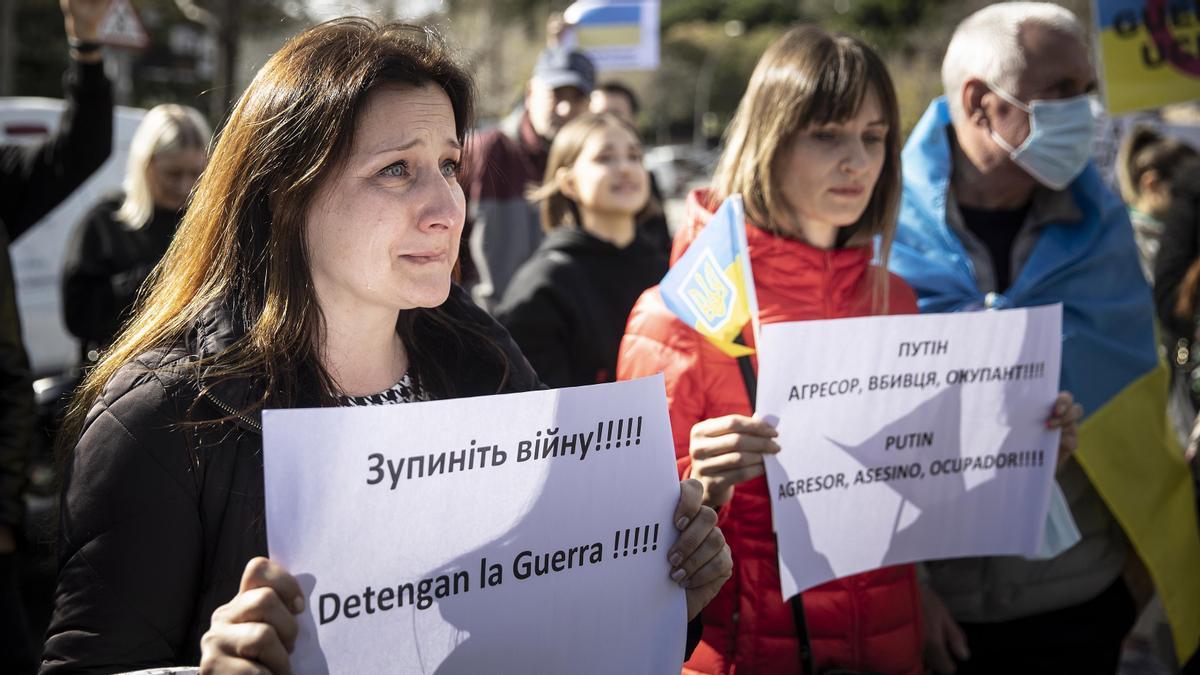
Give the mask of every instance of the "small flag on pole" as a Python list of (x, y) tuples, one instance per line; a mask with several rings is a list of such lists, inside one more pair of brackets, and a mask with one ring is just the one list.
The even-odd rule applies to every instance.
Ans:
[(660, 291), (665, 303), (682, 321), (693, 327), (727, 355), (737, 357), (753, 353), (753, 349), (734, 342), (748, 321), (752, 321), (757, 342), (757, 304), (745, 230), (743, 207), (740, 195), (733, 195), (725, 200), (682, 257), (678, 259), (660, 283)]

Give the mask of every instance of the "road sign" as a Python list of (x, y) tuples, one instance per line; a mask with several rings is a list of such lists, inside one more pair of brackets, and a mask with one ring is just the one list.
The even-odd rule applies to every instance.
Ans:
[(109, 46), (137, 49), (146, 49), (149, 45), (150, 39), (145, 27), (130, 0), (112, 0), (108, 11), (101, 23), (98, 36), (98, 41)]

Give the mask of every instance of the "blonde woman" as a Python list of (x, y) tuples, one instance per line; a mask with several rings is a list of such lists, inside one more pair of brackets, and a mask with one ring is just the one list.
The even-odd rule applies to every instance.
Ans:
[(83, 363), (95, 362), (100, 352), (111, 343), (122, 323), (127, 319), (139, 288), (167, 249), (179, 223), (189, 193), (204, 168), (211, 134), (207, 122), (198, 110), (169, 103), (149, 110), (133, 136), (122, 193), (102, 201), (87, 215), (75, 233), (67, 254), (62, 288), (64, 320), (68, 330), (80, 340)]
[(667, 269), (667, 257), (639, 233), (638, 224), (653, 210), (648, 173), (644, 167), (642, 146), (634, 127), (611, 112), (578, 117), (560, 130), (550, 150), (544, 184), (530, 196), (540, 204), (543, 229), (548, 233), (536, 253), (516, 272), (497, 310), (497, 318), (506, 327), (544, 383), (555, 387), (585, 385), (615, 380), (618, 348), (628, 315), (639, 295), (662, 278)]

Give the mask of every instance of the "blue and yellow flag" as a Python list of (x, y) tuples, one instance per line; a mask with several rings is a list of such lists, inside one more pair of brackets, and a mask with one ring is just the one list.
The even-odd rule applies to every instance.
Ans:
[(562, 36), (563, 45), (581, 48), (593, 60), (598, 71), (617, 70), (657, 70), (660, 60), (659, 36), (660, 4), (658, 0), (581, 0), (567, 7), (562, 16), (569, 28)]
[(638, 4), (610, 4), (576, 3), (571, 7), (575, 10), (570, 16), (578, 47), (585, 50), (601, 47), (626, 46), (637, 45), (641, 39), (642, 7)]
[(752, 349), (734, 342), (748, 321), (756, 321), (758, 312), (745, 229), (742, 201), (740, 195), (733, 195), (725, 200), (682, 257), (678, 259), (660, 283), (660, 291), (665, 304), (685, 323), (693, 327), (727, 355), (737, 357), (753, 353)]

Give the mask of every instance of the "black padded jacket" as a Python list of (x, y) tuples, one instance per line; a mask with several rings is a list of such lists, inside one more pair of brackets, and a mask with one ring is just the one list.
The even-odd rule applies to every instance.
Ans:
[[(89, 413), (81, 436), (65, 466), (60, 518), (58, 583), (41, 668), (42, 674), (127, 672), (156, 666), (198, 664), (200, 638), (208, 629), (212, 612), (235, 596), (244, 567), (252, 557), (267, 555), (260, 415), (256, 414), (217, 424), (179, 426), (181, 421), (219, 420), (246, 408), (258, 392), (252, 380), (207, 381), (199, 360), (219, 354), (239, 336), (231, 311), (217, 304), (208, 310), (189, 337), (171, 348), (148, 353), (119, 369)], [(476, 323), (506, 355), (506, 366), (493, 350), (464, 348), (458, 337), (433, 326), (417, 327), (415, 337), (444, 368), (455, 390), (430, 392), (438, 399), (530, 390), (540, 386), (533, 371), (503, 329), (472, 303), (465, 291), (455, 287), (445, 306), (452, 315)]]

